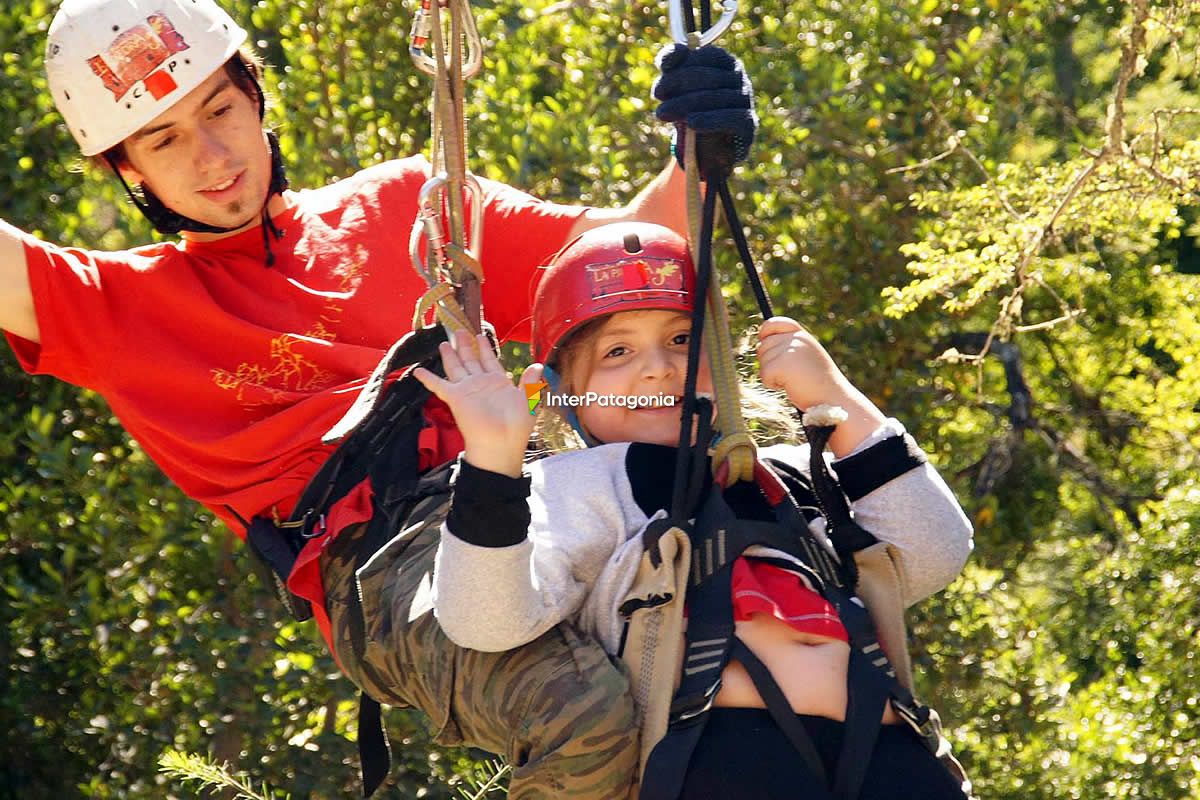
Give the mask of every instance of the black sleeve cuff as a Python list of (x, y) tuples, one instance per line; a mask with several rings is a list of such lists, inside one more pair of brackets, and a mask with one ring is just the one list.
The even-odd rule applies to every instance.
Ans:
[(901, 475), (927, 462), (927, 457), (910, 435), (889, 437), (860, 452), (834, 463), (833, 467), (843, 491), (850, 501), (856, 501)]
[(477, 468), (460, 456), (452, 477), (452, 496), (446, 524), (456, 537), (470, 544), (486, 547), (505, 547), (518, 544), (526, 539), (531, 517), (528, 500), (531, 490), (531, 478), (526, 475), (516, 478)]

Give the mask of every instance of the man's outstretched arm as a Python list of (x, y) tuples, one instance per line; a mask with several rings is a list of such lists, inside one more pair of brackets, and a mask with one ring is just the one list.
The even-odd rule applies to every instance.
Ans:
[[(678, 157), (687, 135), (702, 135), (707, 143), (699, 166), (701, 174), (728, 174), (734, 165), (747, 159), (757, 128), (752, 86), (740, 61), (721, 48), (711, 45), (692, 50), (678, 43), (664, 47), (655, 62), (662, 72), (653, 89), (653, 95), (660, 103), (655, 113), (658, 120), (676, 125), (675, 152)], [(626, 206), (615, 209), (592, 209), (580, 218), (571, 233), (571, 238), (588, 229), (604, 223), (634, 220), (661, 224), (687, 236), (686, 178), (673, 157), (665, 169)]]
[(672, 156), (664, 169), (625, 206), (614, 208), (590, 208), (575, 223), (566, 241), (570, 241), (588, 229), (613, 222), (638, 221), (660, 224), (687, 236), (687, 213), (685, 195), (686, 177)]
[(20, 231), (0, 219), (0, 329), (7, 331), (35, 342), (40, 342), (40, 335), (27, 268), (27, 262), (23, 243), (18, 235)]

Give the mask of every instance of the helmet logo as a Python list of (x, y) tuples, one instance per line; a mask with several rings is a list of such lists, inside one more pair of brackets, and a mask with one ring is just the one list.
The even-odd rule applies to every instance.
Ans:
[[(173, 60), (164, 71), (159, 69), (174, 54), (188, 49), (189, 45), (167, 17), (160, 12), (149, 15), (145, 24), (139, 24), (119, 34), (104, 52), (88, 59), (89, 66), (111, 92), (115, 101), (119, 100), (141, 80), (145, 89), (158, 101), (178, 86), (170, 73), (174, 66)], [(142, 97), (141, 89), (134, 89), (134, 97)]]
[(683, 292), (685, 289), (681, 264), (677, 260), (643, 257), (635, 259), (628, 259), (587, 267), (587, 273), (591, 286), (593, 300), (620, 292), (659, 289)]

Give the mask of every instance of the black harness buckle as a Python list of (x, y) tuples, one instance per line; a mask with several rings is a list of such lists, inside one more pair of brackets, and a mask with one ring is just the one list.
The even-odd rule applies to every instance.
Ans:
[(671, 703), (669, 715), (669, 725), (673, 728), (679, 728), (698, 723), (713, 706), (716, 697), (722, 686), (722, 682), (719, 678), (707, 688), (684, 696), (676, 696)]

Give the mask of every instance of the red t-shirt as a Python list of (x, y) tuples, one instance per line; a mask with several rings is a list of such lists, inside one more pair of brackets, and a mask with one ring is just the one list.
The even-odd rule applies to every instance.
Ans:
[(821, 635), (848, 642), (848, 634), (834, 607), (812, 588), (797, 573), (751, 558), (739, 558), (733, 565), (731, 585), (735, 620), (748, 620), (754, 614), (766, 614), (782, 621), (797, 631)]
[[(261, 228), (207, 243), (168, 243), (111, 253), (60, 248), (27, 236), (25, 250), (41, 338), (40, 345), (9, 334), (8, 339), (25, 371), (54, 376), (101, 393), (128, 431), (174, 483), (243, 535), (244, 531), (227, 506), (244, 518), (267, 513), (286, 518), (304, 485), (331, 451), (319, 439), (343, 414), (387, 348), (410, 329), (414, 303), (425, 289), (408, 256), (409, 233), (417, 212), (417, 193), (429, 174), (426, 160), (415, 157), (373, 166), (335, 184), (290, 195), (295, 205), (275, 219), (284, 236), (271, 244), (275, 265), (266, 268)], [(560, 247), (583, 209), (545, 203), (502, 184), (482, 180), (486, 201), (482, 256), (484, 313), (501, 338), (528, 338), (529, 290), (536, 269)], [(433, 459), (447, 459), (456, 452), (460, 439), (444, 425), (422, 441)], [(293, 589), (313, 600), (326, 631), (319, 581), (314, 574)], [(347, 501), (361, 509), (362, 496)]]

